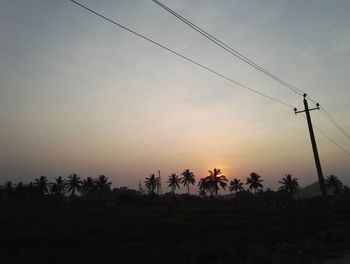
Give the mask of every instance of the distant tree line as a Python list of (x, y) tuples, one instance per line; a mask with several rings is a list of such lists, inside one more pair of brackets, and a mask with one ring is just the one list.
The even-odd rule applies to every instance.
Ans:
[[(0, 204), (5, 204), (11, 202), (37, 200), (49, 197), (56, 201), (68, 201), (82, 199), (86, 201), (100, 201), (104, 202), (113, 200), (117, 197), (127, 200), (133, 197), (146, 195), (152, 198), (159, 196), (159, 190), (161, 186), (160, 176), (152, 174), (144, 180), (145, 191), (142, 187), (137, 191), (129, 189), (125, 187), (112, 189), (112, 184), (107, 176), (101, 174), (95, 178), (91, 177), (82, 178), (74, 173), (65, 178), (61, 176), (54, 178), (54, 182), (50, 182), (46, 176), (42, 176), (27, 184), (20, 182), (15, 184), (10, 181), (6, 181), (0, 188)], [(209, 175), (199, 179), (197, 184), (199, 197), (212, 199), (219, 196), (219, 189), (227, 190), (226, 188), (237, 197), (258, 197), (263, 191), (263, 178), (257, 173), (252, 171), (244, 183), (241, 179), (235, 178), (229, 181), (219, 168), (215, 168), (208, 171)], [(187, 168), (179, 176), (175, 173), (170, 174), (166, 182), (167, 186), (170, 190), (169, 194), (175, 197), (177, 190), (182, 186), (186, 187), (188, 197), (190, 197), (190, 185), (195, 185), (196, 181), (196, 175)], [(279, 182), (280, 186), (278, 192), (284, 193), (293, 198), (301, 190), (297, 179), (290, 174), (286, 174)], [(336, 175), (331, 175), (326, 178), (326, 184), (332, 195), (337, 196), (345, 193), (349, 193), (349, 188), (342, 183)], [(271, 193), (272, 191), (268, 189), (264, 192)]]
[[(220, 169), (214, 168), (213, 170), (209, 170), (209, 175), (198, 180), (199, 197), (208, 197), (213, 198), (218, 196), (220, 189), (226, 190), (226, 187), (229, 186), (229, 191), (235, 193), (247, 191), (255, 194), (262, 191), (264, 187), (262, 183), (264, 181), (258, 173), (254, 172), (250, 173), (249, 177), (247, 177), (245, 183), (235, 177), (233, 180), (229, 181), (225, 175), (223, 175)], [(190, 185), (194, 185), (196, 183), (195, 174), (188, 169), (187, 169), (182, 172), (180, 176), (175, 173), (171, 173), (168, 177), (167, 186), (172, 194), (175, 194), (176, 190), (179, 189), (182, 184), (187, 190), (187, 194), (190, 195)], [(288, 193), (293, 196), (301, 190), (297, 178), (293, 178), (291, 174), (286, 174), (278, 183), (280, 184), (279, 191)], [(337, 176), (331, 175), (326, 178), (326, 184), (332, 195), (339, 195), (349, 190), (339, 179)], [(156, 177), (154, 173), (144, 180), (145, 192), (152, 197), (154, 196), (159, 192), (157, 191), (161, 186), (160, 176)]]
[(72, 200), (79, 196), (85, 199), (103, 199), (105, 195), (111, 192), (112, 183), (109, 180), (109, 178), (102, 174), (95, 178), (89, 177), (83, 179), (75, 173), (71, 174), (65, 179), (61, 176), (55, 178), (53, 182), (49, 182), (47, 176), (40, 176), (39, 178), (35, 178), (34, 181), (27, 184), (21, 182), (14, 184), (10, 181), (5, 182), (4, 185), (0, 186), (0, 201), (3, 203), (7, 201), (15, 202), (18, 201), (28, 201), (32, 200), (37, 201), (45, 197), (49, 197), (54, 199), (57, 201), (68, 199)]

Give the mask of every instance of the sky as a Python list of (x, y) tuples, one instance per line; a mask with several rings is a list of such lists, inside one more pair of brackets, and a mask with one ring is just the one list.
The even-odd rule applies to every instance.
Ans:
[[(0, 184), (6, 181), (28, 182), (44, 174), (51, 180), (60, 175), (66, 177), (73, 172), (83, 177), (106, 174), (116, 187), (125, 186), (136, 189), (139, 181), (160, 170), (164, 187), (167, 176), (174, 172), (179, 174), (185, 169), (193, 170), (198, 179), (208, 175), (208, 170), (219, 167), (228, 179), (239, 178), (244, 181), (253, 171), (261, 175), (266, 187), (277, 188), (279, 181), (287, 172), (298, 178), (302, 186), (318, 180), (306, 121), (302, 115), (295, 115), (292, 108), (260, 96), (219, 77), (109, 23), (66, 0), (55, 1), (30, 0), (0, 0)], [(350, 2), (346, 0), (283, 1), (279, 0), (257, 1), (162, 0), (164, 4), (212, 34), (269, 71), (305, 92), (318, 102), (350, 133), (350, 17)], [(298, 108), (303, 109), (303, 98), (213, 44), (162, 9), (150, 0), (81, 0), (82, 3), (119, 23), (136, 31), (243, 84)], [(350, 157), (320, 133), (315, 131), (324, 176), (335, 174), (345, 183), (350, 184)], [(320, 129), (350, 153), (350, 140), (341, 133), (318, 111), (312, 111), (312, 120)]]

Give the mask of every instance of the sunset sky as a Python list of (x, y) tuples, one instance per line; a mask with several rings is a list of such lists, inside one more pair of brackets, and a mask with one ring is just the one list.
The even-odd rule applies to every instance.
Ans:
[[(7, 180), (28, 182), (41, 175), (47, 175), (51, 181), (54, 177), (76, 173), (83, 177), (106, 174), (116, 186), (138, 187), (138, 181), (160, 170), (164, 181), (171, 172), (179, 173), (188, 168), (199, 178), (208, 175), (207, 171), (218, 166), (229, 179), (236, 178), (245, 179), (253, 170), (263, 176), (265, 187), (276, 188), (281, 177), (288, 173), (298, 178), (301, 185), (313, 183), (317, 178), (306, 121), (302, 115), (295, 115), (293, 109), (255, 94), (202, 69), (109, 23), (66, 0), (55, 1), (30, 0), (0, 0), (0, 184)], [(305, 92), (327, 109), (345, 130), (350, 134), (350, 0), (273, 1), (191, 0), (163, 0), (164, 4), (179, 13), (257, 63)], [(302, 97), (294, 93), (213, 44), (149, 0), (80, 0), (84, 4), (110, 18), (245, 85), (299, 108), (303, 108)], [(343, 182), (350, 184), (350, 157), (320, 133), (315, 130), (324, 175), (336, 174)], [(312, 111), (312, 118), (317, 126), (350, 153), (350, 140), (341, 133), (318, 111)]]

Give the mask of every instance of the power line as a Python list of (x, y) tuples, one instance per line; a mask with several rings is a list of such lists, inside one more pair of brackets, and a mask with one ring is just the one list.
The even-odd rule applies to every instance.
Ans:
[[(330, 137), (323, 131), (317, 126), (316, 126), (313, 121), (313, 127), (320, 133), (330, 141), (334, 144), (346, 154), (350, 157), (350, 152), (349, 152), (345, 149), (343, 147)], [(305, 118), (306, 118), (303, 114), (302, 116)]]
[(127, 27), (122, 25), (111, 19), (110, 19), (103, 15), (74, 0), (68, 0), (73, 3), (90, 12), (115, 25), (141, 38), (167, 51), (200, 67), (218, 76), (223, 78), (252, 92), (269, 99), (289, 107), (294, 108), (293, 106), (274, 97), (265, 94), (238, 82), (208, 67), (173, 50), (160, 43), (153, 40), (135, 31), (130, 29)]
[(340, 125), (329, 113), (327, 110), (322, 107), (320, 109), (322, 114), (337, 128), (341, 131), (340, 132), (344, 134), (347, 138), (348, 139), (350, 140), (350, 136)]
[(331, 138), (324, 132), (320, 129), (314, 124), (312, 125), (324, 136), (333, 143), (339, 148), (346, 154), (350, 157), (350, 152), (349, 152), (346, 150)]
[[(73, 3), (90, 12), (115, 25), (153, 44), (159, 47), (196, 65), (212, 73), (246, 89), (257, 94), (274, 101), (289, 107), (294, 108), (293, 106), (278, 99), (267, 95), (263, 93), (253, 89), (234, 80), (208, 67), (203, 65), (198, 62), (191, 59), (163, 45), (126, 27), (116, 22), (78, 2), (73, 0), (68, 0)], [(345, 153), (350, 157), (350, 153), (342, 147), (331, 138), (324, 132), (315, 125), (313, 125), (319, 132), (338, 147)], [(337, 124), (341, 128), (340, 126), (330, 114), (323, 108), (323, 110), (327, 116)], [(300, 94), (301, 90), (291, 85), (289, 86), (291, 90), (295, 89), (297, 94)], [(263, 73), (267, 73), (269, 72), (260, 67), (257, 64), (257, 68), (261, 68)], [(284, 83), (290, 85), (277, 77), (276, 76), (276, 80), (279, 79), (281, 84)], [(309, 96), (308, 98), (314, 103), (316, 103)], [(347, 136), (349, 137), (347, 133), (344, 131)], [(154, 0), (152, 1), (160, 3)], [(221, 45), (226, 45), (225, 43)], [(253, 61), (252, 64), (255, 64)]]
[[(271, 78), (278, 82), (292, 91), (299, 95), (304, 95), (304, 91), (283, 80), (277, 76), (265, 69), (230, 46), (196, 25), (176, 12), (157, 0), (153, 0), (154, 4), (155, 3), (168, 12), (180, 20), (199, 33), (209, 40), (214, 43), (228, 52), (232, 55), (238, 58)], [(324, 107), (321, 107), (321, 113), (338, 129), (350, 140), (350, 135), (345, 131), (333, 117), (328, 113)], [(306, 97), (316, 105), (316, 101), (309, 96)]]
[[(277, 76), (265, 69), (264, 68), (245, 56), (241, 53), (234, 49), (230, 46), (209, 33), (174, 11), (162, 3), (157, 0), (153, 0), (154, 4), (155, 3), (176, 17), (182, 21), (196, 31), (225, 50), (234, 56), (245, 62), (278, 82), (302, 97), (305, 93), (305, 92), (289, 83), (283, 80)], [(309, 96), (307, 96), (307, 100), (308, 99), (316, 105), (318, 103)]]
[(155, 3), (176, 17), (183, 22), (202, 35), (228, 52), (234, 56), (245, 62), (266, 75), (272, 78), (278, 82), (294, 92), (302, 97), (305, 92), (294, 86), (288, 83), (272, 73), (265, 69), (234, 49), (230, 46), (209, 33), (196, 25), (190, 21), (174, 11), (162, 3), (157, 0), (153, 0), (154, 4)]

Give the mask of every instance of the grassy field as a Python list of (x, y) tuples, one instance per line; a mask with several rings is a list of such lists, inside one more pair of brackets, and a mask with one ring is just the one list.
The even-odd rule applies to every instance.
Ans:
[(350, 210), (343, 208), (322, 209), (322, 207), (304, 206), (297, 209), (279, 210), (256, 209), (252, 210), (236, 209), (230, 204), (175, 205), (170, 212), (168, 205), (160, 203), (151, 205), (133, 204), (104, 207), (63, 206), (55, 208), (44, 207), (33, 209), (2, 209), (0, 221), (0, 249), (1, 263), (202, 263), (318, 263), (323, 259), (341, 255), (346, 246), (349, 236)]

